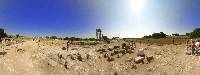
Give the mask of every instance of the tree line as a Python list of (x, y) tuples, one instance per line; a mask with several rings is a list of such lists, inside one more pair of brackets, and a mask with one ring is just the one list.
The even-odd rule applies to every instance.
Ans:
[[(98, 39), (92, 38), (85, 38), (71, 37), (58, 38), (57, 36), (46, 36), (47, 39), (55, 39), (70, 40), (77, 41), (86, 40), (95, 41)], [(200, 28), (195, 28), (192, 32), (186, 33), (186, 37), (187, 36), (191, 38), (200, 38)], [(161, 38), (165, 38), (168, 36), (163, 32), (159, 32), (161, 33), (153, 33), (152, 35), (148, 35), (147, 37), (147, 35), (142, 38), (152, 38), (156, 39)], [(2, 38), (9, 37), (7, 38), (11, 37), (5, 32), (3, 28), (0, 28), (0, 40), (1, 42)], [(108, 41), (110, 39), (106, 36), (104, 36), (101, 38), (105, 41)], [(19, 37), (19, 34), (17, 34), (16, 37)]]
[[(200, 38), (200, 28), (196, 28), (193, 30), (194, 31), (184, 34), (190, 38)], [(157, 39), (160, 38), (164, 38), (168, 36), (169, 35), (164, 34), (166, 33), (161, 32), (159, 33), (154, 33), (151, 35), (145, 36), (142, 38), (153, 38)], [(173, 36), (179, 36), (179, 34), (175, 33), (177, 34), (173, 34)]]
[(161, 33), (152, 33), (154, 34), (147, 36), (142, 37), (144, 38), (152, 38), (156, 39), (161, 38), (165, 38), (167, 35), (163, 32), (159, 32)]

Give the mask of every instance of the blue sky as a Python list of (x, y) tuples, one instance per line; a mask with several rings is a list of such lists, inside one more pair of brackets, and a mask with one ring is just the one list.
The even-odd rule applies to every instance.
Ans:
[(184, 33), (192, 31), (195, 27), (200, 27), (200, 0), (0, 0), (0, 27), (4, 28), (9, 34), (16, 34), (38, 36), (54, 35), (61, 36), (80, 36), (87, 37), (85, 36), (95, 37), (95, 28), (99, 27), (103, 29), (103, 34), (110, 37), (114, 36), (125, 37), (140, 37), (151, 34), (155, 32), (176, 33), (174, 32), (180, 33)]

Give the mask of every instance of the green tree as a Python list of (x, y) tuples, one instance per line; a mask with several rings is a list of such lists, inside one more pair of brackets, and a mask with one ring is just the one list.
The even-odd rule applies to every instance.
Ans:
[(147, 36), (147, 35), (142, 38), (152, 38), (152, 36), (151, 35)]
[(186, 33), (186, 36), (190, 36), (190, 33)]
[(160, 32), (160, 34), (161, 38), (165, 38), (166, 36), (167, 35), (162, 32)]
[(103, 41), (108, 42), (106, 43), (110, 43), (110, 41), (108, 37), (106, 36), (102, 36)]
[(20, 35), (18, 34), (16, 34), (16, 36), (18, 39)]
[(57, 36), (51, 36), (50, 39), (57, 39)]
[(64, 40), (69, 40), (69, 37), (65, 37)]
[(190, 33), (189, 36), (189, 37), (194, 38), (199, 38), (200, 36), (200, 28), (196, 28), (193, 30), (194, 31)]
[(0, 41), (3, 41), (1, 39), (5, 37), (7, 37), (7, 35), (2, 27), (1, 29), (0, 27)]
[(90, 38), (87, 40), (91, 41), (95, 41), (97, 39), (94, 38)]
[(46, 40), (47, 39), (51, 38), (49, 36), (45, 36)]
[(167, 35), (162, 32), (159, 33), (154, 33), (152, 34), (152, 38), (158, 39), (159, 38), (165, 38), (166, 36)]

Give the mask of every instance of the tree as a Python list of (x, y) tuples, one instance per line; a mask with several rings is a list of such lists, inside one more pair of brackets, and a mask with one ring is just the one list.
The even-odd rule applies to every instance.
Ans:
[(3, 28), (0, 28), (0, 41), (2, 41), (2, 37), (3, 38), (7, 37), (7, 34), (5, 33)]
[(193, 30), (194, 31), (186, 35), (189, 35), (189, 37), (194, 38), (199, 38), (200, 36), (200, 28), (196, 28)]
[(69, 40), (74, 41), (75, 41), (76, 38), (74, 37), (70, 37)]
[(102, 36), (102, 38), (105, 42), (110, 43), (109, 38), (106, 36)]
[(91, 41), (95, 41), (97, 39), (94, 38), (90, 38), (87, 40)]
[(2, 27), (1, 29), (0, 27), (0, 38), (8, 37), (7, 36), (7, 35)]
[(151, 35), (147, 36), (147, 35), (142, 38), (152, 38), (152, 36)]
[(166, 36), (167, 35), (162, 32), (160, 32), (161, 38), (165, 38)]
[(65, 37), (64, 40), (69, 40), (69, 37)]
[(51, 36), (50, 39), (57, 39), (57, 36)]
[(190, 36), (190, 33), (186, 33), (186, 36)]
[(159, 33), (154, 33), (152, 34), (152, 38), (158, 39), (159, 38), (165, 38), (166, 36), (167, 35), (162, 32)]
[(45, 36), (46, 40), (47, 39), (51, 38), (49, 36)]

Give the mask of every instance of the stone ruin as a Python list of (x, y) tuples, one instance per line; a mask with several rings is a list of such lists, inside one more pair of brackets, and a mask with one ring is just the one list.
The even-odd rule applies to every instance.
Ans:
[(97, 28), (96, 31), (96, 37), (98, 40), (102, 40), (102, 30), (99, 28)]

